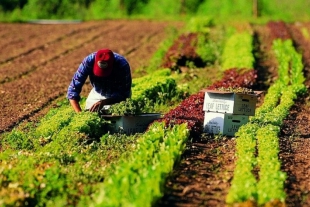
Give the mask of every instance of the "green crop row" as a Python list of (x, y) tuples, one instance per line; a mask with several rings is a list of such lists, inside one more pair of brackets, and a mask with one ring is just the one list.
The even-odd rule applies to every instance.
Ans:
[(21, 132), (18, 136), (9, 133), (7, 139), (14, 135), (16, 140), (27, 140), (33, 144), (33, 148), (28, 148), (19, 147), (18, 150), (14, 149), (6, 141), (8, 140), (1, 141), (7, 147), (0, 152), (1, 166), (1, 174), (0, 179), (1, 191), (0, 202), (1, 206), (22, 206), (26, 205), (37, 206), (41, 206), (58, 205), (63, 206), (72, 202), (85, 192), (78, 192), (79, 184), (81, 189), (85, 189), (88, 182), (96, 182), (103, 176), (103, 172), (95, 172), (100, 165), (99, 157), (101, 159), (108, 156), (107, 155), (103, 145), (101, 150), (94, 150), (101, 147), (98, 144), (88, 145), (88, 142), (97, 137), (98, 139), (98, 133), (102, 127), (99, 118), (95, 113), (85, 112), (74, 115), (68, 124), (57, 131), (49, 134), (43, 134), (48, 137), (39, 136), (35, 128), (31, 131), (24, 134)]
[[(278, 62), (279, 68), (277, 81), (269, 88), (264, 100), (263, 104), (256, 112), (255, 116), (251, 117), (249, 123), (241, 127), (236, 134), (237, 138), (237, 160), (231, 187), (225, 201), (230, 204), (235, 203), (239, 203), (251, 200), (261, 205), (267, 204), (277, 200), (283, 203), (285, 202), (284, 182), (286, 177), (285, 173), (280, 171), (281, 164), (278, 158), (279, 148), (278, 137), (283, 119), (288, 115), (290, 107), (294, 104), (294, 100), (306, 91), (306, 87), (303, 84), (304, 78), (302, 72), (303, 68), (301, 56), (295, 50), (292, 44), (291, 40), (281, 41), (283, 40), (275, 40), (273, 46)], [(259, 180), (258, 182), (252, 172), (257, 166), (259, 170)], [(256, 149), (259, 154), (255, 157)]]
[(165, 102), (172, 99), (173, 98), (178, 98), (181, 93), (182, 95), (182, 92), (178, 90), (177, 84), (174, 78), (171, 77), (171, 73), (170, 69), (162, 69), (156, 71), (149, 75), (144, 76), (139, 78), (133, 79), (132, 90), (132, 99), (139, 102), (139, 101), (143, 101), (146, 99), (148, 99), (155, 102)]
[(231, 36), (227, 41), (224, 48), (221, 60), (222, 60), (222, 68), (223, 70), (227, 70), (232, 68), (243, 69), (253, 69), (254, 65), (254, 61), (255, 61), (252, 53), (253, 47), (253, 39), (252, 34), (251, 34), (247, 32), (242, 32), (244, 33), (236, 33)]
[(236, 154), (237, 160), (235, 163), (234, 175), (228, 194), (225, 201), (229, 204), (238, 203), (245, 201), (251, 200), (255, 200), (256, 196), (256, 178), (252, 172), (256, 164), (256, 159), (255, 155), (256, 151), (256, 132), (259, 128), (258, 124), (247, 123), (248, 124), (241, 126), (236, 133), (237, 140), (236, 141)]
[(259, 170), (259, 180), (257, 184), (257, 204), (261, 205), (265, 204), (274, 200), (278, 200), (284, 203), (286, 195), (284, 191), (284, 183), (286, 178), (286, 174), (281, 171), (281, 164), (278, 158), (279, 152), (279, 143), (278, 136), (280, 132), (280, 127), (269, 124), (262, 127), (257, 130), (256, 134), (258, 153), (257, 161)]
[(185, 147), (185, 143), (188, 138), (189, 134), (186, 124), (176, 125), (172, 128), (167, 129), (163, 122), (156, 122), (150, 126), (149, 130), (140, 137), (137, 141), (137, 147), (131, 154), (119, 160), (113, 167), (100, 189), (99, 194), (94, 198), (96, 203), (92, 206), (147, 206), (152, 206), (163, 194), (163, 186), (175, 163), (179, 161)]

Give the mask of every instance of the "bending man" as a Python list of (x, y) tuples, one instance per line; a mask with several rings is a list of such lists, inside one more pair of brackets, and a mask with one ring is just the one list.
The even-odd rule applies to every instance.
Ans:
[(89, 77), (92, 88), (86, 100), (86, 104), (85, 109), (94, 112), (99, 112), (103, 109), (107, 109), (110, 105), (124, 101), (131, 96), (131, 90), (132, 82), (130, 66), (126, 59), (122, 56), (108, 49), (102, 49), (87, 55), (79, 66), (72, 79), (68, 88), (67, 96), (73, 108), (76, 112), (80, 112), (82, 110), (79, 103), (80, 99), (80, 94), (87, 78)]

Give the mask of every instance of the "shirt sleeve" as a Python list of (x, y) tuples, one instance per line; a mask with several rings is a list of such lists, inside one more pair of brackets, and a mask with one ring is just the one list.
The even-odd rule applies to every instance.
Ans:
[(73, 77), (69, 85), (67, 93), (67, 98), (70, 99), (78, 100), (79, 101), (81, 97), (80, 96), (81, 91), (84, 84), (92, 69), (94, 62), (94, 57), (95, 57), (94, 53), (92, 53), (84, 59), (73, 76)]

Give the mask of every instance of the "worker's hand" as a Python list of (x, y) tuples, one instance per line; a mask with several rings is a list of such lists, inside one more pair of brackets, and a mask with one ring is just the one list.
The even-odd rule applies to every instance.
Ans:
[(99, 101), (95, 103), (89, 110), (91, 112), (99, 112), (102, 108), (104, 106), (104, 102), (103, 101)]
[(68, 100), (70, 101), (70, 103), (75, 111), (76, 112), (81, 112), (81, 108), (79, 102), (76, 100), (72, 99)]

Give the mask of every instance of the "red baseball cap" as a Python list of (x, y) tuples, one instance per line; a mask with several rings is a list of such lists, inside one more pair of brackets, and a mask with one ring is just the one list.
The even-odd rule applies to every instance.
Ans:
[(97, 52), (95, 56), (95, 61), (93, 71), (95, 76), (102, 77), (106, 77), (110, 75), (112, 71), (113, 67), (114, 60), (115, 58), (113, 52), (109, 49), (102, 49), (98, 51)]

